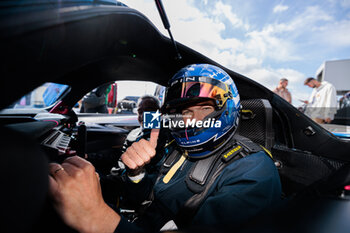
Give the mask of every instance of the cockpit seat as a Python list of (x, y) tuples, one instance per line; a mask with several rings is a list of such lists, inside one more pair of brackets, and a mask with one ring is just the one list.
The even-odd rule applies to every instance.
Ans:
[(272, 123), (272, 107), (270, 103), (267, 99), (248, 99), (246, 100), (241, 100), (242, 108), (240, 121), (238, 129), (238, 134), (239, 134), (250, 139), (254, 142), (264, 147), (270, 151), (274, 143), (274, 133)]

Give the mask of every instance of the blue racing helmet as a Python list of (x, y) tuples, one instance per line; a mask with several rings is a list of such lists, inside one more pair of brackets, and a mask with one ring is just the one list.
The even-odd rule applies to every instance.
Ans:
[(163, 114), (170, 116), (168, 120), (178, 121), (181, 117), (179, 115), (183, 109), (189, 106), (193, 106), (204, 101), (212, 100), (215, 110), (203, 119), (202, 122), (207, 122), (199, 126), (192, 124), (181, 127), (174, 127), (170, 128), (171, 134), (175, 139), (179, 147), (186, 151), (189, 157), (196, 158), (202, 158), (211, 155), (221, 148), (234, 134), (238, 126), (240, 105), (240, 98), (235, 84), (231, 77), (222, 69), (213, 65), (207, 64), (194, 64), (185, 67), (178, 72), (170, 79), (168, 87), (166, 91), (165, 100), (162, 110)]

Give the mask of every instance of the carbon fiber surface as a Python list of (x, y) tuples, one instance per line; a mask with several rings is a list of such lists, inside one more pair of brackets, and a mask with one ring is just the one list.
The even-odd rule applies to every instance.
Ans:
[(250, 139), (254, 142), (265, 147), (270, 150), (273, 145), (274, 137), (272, 125), (272, 108), (268, 100), (262, 99), (250, 99), (248, 100), (242, 100), (241, 103), (243, 108), (241, 112), (241, 117), (239, 126), (238, 131), (239, 134)]

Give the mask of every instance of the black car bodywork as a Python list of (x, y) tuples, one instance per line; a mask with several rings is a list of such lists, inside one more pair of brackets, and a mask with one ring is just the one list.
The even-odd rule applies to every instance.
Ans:
[[(85, 129), (77, 124), (79, 117), (71, 109), (85, 94), (101, 84), (118, 80), (137, 80), (150, 81), (166, 86), (168, 79), (179, 69), (189, 64), (198, 63), (209, 63), (219, 66), (229, 73), (236, 83), (242, 102), (259, 99), (267, 100), (272, 116), (270, 124), (270, 148), (278, 166), (281, 177), (285, 198), (295, 202), (296, 207), (287, 207), (278, 215), (266, 221), (259, 220), (242, 231), (261, 232), (265, 230), (269, 232), (346, 232), (350, 227), (345, 214), (350, 205), (349, 196), (343, 186), (350, 184), (350, 143), (336, 137), (311, 120), (288, 103), (257, 82), (228, 69), (186, 46), (178, 44), (182, 59), (177, 60), (172, 42), (159, 32), (147, 18), (136, 10), (123, 6), (99, 4), (93, 1), (84, 4), (71, 1), (63, 1), (60, 5), (53, 1), (41, 1), (37, 3), (2, 5), (0, 26), (1, 76), (1, 110), (44, 82), (53, 82), (70, 85), (71, 89), (55, 107), (46, 110), (53, 113), (39, 119), (33, 114), (4, 114), (0, 117), (2, 140), (1, 182), (3, 207), (1, 217), (7, 224), (2, 224), (6, 232), (21, 232), (54, 229), (50, 228), (62, 224), (55, 214), (47, 197), (48, 184), (47, 169), (47, 161), (58, 161), (59, 148), (43, 149), (43, 142), (56, 133), (63, 133), (71, 136), (72, 145), (79, 153), (83, 153), (87, 146), (109, 147), (122, 144), (130, 128), (110, 127), (88, 128), (86, 133)], [(251, 135), (253, 139), (258, 133), (252, 130)], [(107, 144), (95, 143), (99, 139)]]

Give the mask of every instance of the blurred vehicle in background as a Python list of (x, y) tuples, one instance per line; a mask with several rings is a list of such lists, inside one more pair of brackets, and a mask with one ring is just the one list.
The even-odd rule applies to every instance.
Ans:
[(122, 99), (122, 100), (118, 102), (118, 108), (117, 113), (120, 114), (137, 114), (137, 105), (138, 99), (141, 97), (137, 96), (126, 96), (126, 97)]

